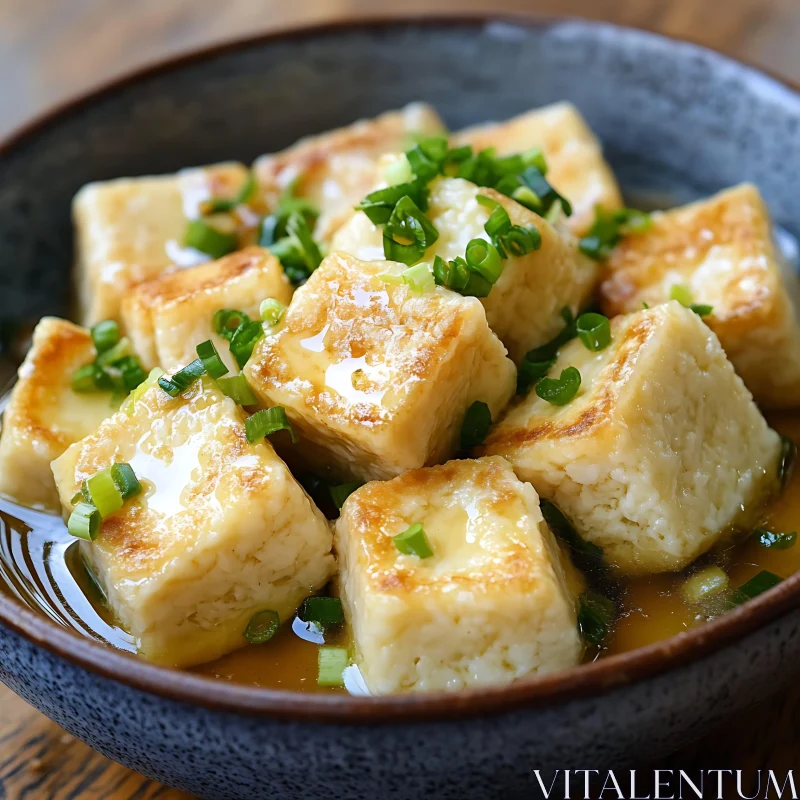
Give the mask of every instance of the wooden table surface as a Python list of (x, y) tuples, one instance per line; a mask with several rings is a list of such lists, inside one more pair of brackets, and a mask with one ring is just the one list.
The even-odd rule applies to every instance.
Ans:
[[(800, 81), (800, 2), (796, 0), (401, 0), (306, 0), (302, 2), (235, 0), (130, 0), (126, 3), (110, 0), (0, 0), (0, 135), (47, 106), (148, 61), (200, 45), (299, 22), (319, 21), (362, 13), (389, 15), (397, 10), (416, 11), (454, 10), (534, 11), (547, 14), (572, 14), (651, 28), (671, 35), (688, 37)], [(154, 783), (98, 755), (0, 685), (0, 800), (135, 800), (189, 798), (185, 794)], [(721, 730), (656, 766), (668, 768), (770, 768), (783, 771), (800, 765), (800, 688), (776, 697), (734, 720)]]

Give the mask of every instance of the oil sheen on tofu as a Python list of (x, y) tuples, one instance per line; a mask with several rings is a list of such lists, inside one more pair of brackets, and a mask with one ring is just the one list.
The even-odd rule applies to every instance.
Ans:
[(147, 659), (172, 666), (188, 666), (212, 660), (245, 644), (243, 633), (254, 611), (274, 609), (282, 621), (289, 620), (302, 600), (325, 585), (335, 569), (331, 533), (326, 521), (266, 440), (250, 444), (245, 437), (244, 413), (206, 377), (178, 398), (171, 398), (154, 385), (136, 401), (131, 414), (122, 409), (53, 463), (53, 471), (64, 509), (72, 509), (72, 498), (85, 479), (117, 462), (129, 463), (145, 490), (118, 513), (104, 520), (97, 540), (81, 543), (115, 614), (138, 643), (139, 650)]
[(295, 294), (281, 330), (260, 340), (244, 372), (264, 406), (283, 405), (300, 441), (284, 452), (294, 465), (345, 481), (392, 478), (405, 470), (443, 461), (456, 453), (462, 420), (467, 409), (475, 400), (485, 403), (496, 418), (514, 393), (516, 371), (498, 338), (489, 330), (481, 303), (440, 287), (422, 294), (402, 282), (403, 265), (392, 262), (363, 262), (341, 253), (332, 253)]
[[(508, 683), (525, 674), (549, 672), (578, 664), (583, 648), (577, 629), (575, 603), (562, 569), (560, 551), (542, 516), (535, 490), (519, 480), (505, 459), (495, 457), (476, 460), (451, 461), (441, 466), (410, 471), (391, 481), (369, 483), (348, 497), (336, 526), (342, 599), (352, 628), (359, 669), (372, 693), (419, 692)], [(400, 553), (392, 539), (417, 522), (424, 527), (433, 555), (426, 558)]]
[(575, 524), (585, 539), (603, 548), (606, 559), (622, 573), (635, 574), (681, 570), (738, 526), (751, 524), (777, 486), (780, 438), (767, 424), (715, 337), (698, 315), (674, 301), (612, 320), (610, 346), (595, 354), (577, 338), (560, 350), (552, 375), (572, 366), (580, 369), (581, 387), (577, 397), (565, 406), (552, 405), (533, 393), (514, 403), (479, 451), (508, 458), (521, 478), (532, 483), (541, 496), (555, 503)]

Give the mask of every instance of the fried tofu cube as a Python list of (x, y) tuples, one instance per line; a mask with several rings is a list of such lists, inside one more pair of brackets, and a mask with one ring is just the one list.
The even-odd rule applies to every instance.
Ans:
[(412, 103), (400, 110), (387, 112), (373, 119), (358, 121), (349, 126), (301, 139), (293, 146), (276, 154), (262, 156), (254, 162), (253, 169), (268, 198), (274, 204), (284, 189), (296, 180), (295, 194), (308, 200), (321, 211), (315, 230), (316, 237), (326, 242), (349, 215), (353, 208), (379, 179), (377, 161), (382, 154), (405, 150), (412, 145), (414, 135), (436, 135), (446, 131), (435, 109), (424, 103)]
[(553, 502), (570, 518), (582, 536), (602, 548), (609, 563), (622, 573), (633, 574), (680, 570), (737, 527), (750, 525), (777, 484), (780, 438), (768, 426), (713, 333), (696, 314), (674, 302), (613, 319), (611, 344), (599, 353), (592, 352), (577, 338), (562, 348), (549, 375), (557, 378), (566, 367), (576, 367), (581, 373), (581, 387), (573, 401), (561, 406), (551, 404), (532, 392), (512, 406), (478, 451), (483, 454), (502, 455), (511, 462), (520, 478), (531, 483), (542, 497)]
[(504, 122), (483, 124), (465, 129), (453, 135), (453, 145), (471, 144), (475, 151), (493, 147), (500, 156), (520, 153), (534, 147), (541, 148), (549, 167), (547, 177), (551, 184), (570, 201), (573, 207), (573, 214), (566, 223), (577, 236), (585, 235), (593, 224), (595, 207), (599, 205), (607, 209), (615, 209), (622, 206), (622, 197), (612, 170), (603, 157), (601, 145), (578, 110), (570, 103), (562, 102), (527, 112)]
[(669, 211), (652, 215), (653, 223), (651, 230), (625, 239), (611, 254), (606, 277), (601, 286), (601, 301), (606, 314), (616, 314), (667, 301), (674, 285), (688, 288), (696, 303), (712, 306), (712, 313), (704, 319), (717, 335), (731, 362), (760, 405), (771, 408), (800, 407), (800, 328), (797, 315), (800, 279), (775, 249), (769, 213), (755, 185), (743, 184), (701, 201)]
[[(369, 483), (347, 498), (335, 529), (342, 599), (353, 631), (357, 663), (370, 691), (376, 694), (454, 690), (477, 686), (507, 684), (529, 673), (542, 674), (576, 665), (583, 655), (577, 627), (575, 603), (562, 567), (560, 550), (542, 517), (537, 494), (531, 485), (519, 481), (506, 460), (495, 457), (449, 462), (441, 466), (410, 471), (391, 481)], [(425, 558), (401, 553), (391, 538), (420, 522), (433, 555)]]
[[(577, 240), (564, 228), (549, 222), (505, 195), (458, 178), (438, 178), (430, 184), (429, 208), (426, 214), (438, 231), (439, 237), (424, 258), (431, 260), (437, 255), (447, 260), (463, 257), (469, 240), (476, 238), (490, 239), (484, 228), (492, 210), (476, 201), (479, 195), (492, 198), (508, 212), (512, 224), (535, 228), (541, 236), (541, 247), (525, 255), (504, 260), (503, 273), (486, 298), (481, 298), (489, 326), (505, 345), (512, 360), (518, 364), (528, 351), (549, 341), (563, 328), (562, 310), (566, 307), (575, 313), (588, 303), (599, 275), (598, 265), (579, 251)], [(375, 259), (383, 257), (382, 228), (376, 227), (363, 212), (356, 212), (334, 237), (331, 249), (350, 253), (361, 259)]]
[(258, 319), (260, 302), (267, 298), (274, 298), (286, 305), (291, 300), (292, 288), (279, 262), (268, 250), (257, 246), (238, 251), (213, 262), (164, 274), (131, 289), (122, 302), (122, 317), (124, 326), (143, 362), (148, 369), (158, 365), (170, 372), (196, 359), (196, 345), (208, 339), (213, 341), (222, 359), (232, 371), (239, 369), (229, 352), (229, 344), (214, 332), (212, 318), (216, 311), (227, 308), (243, 311), (254, 319)]
[(173, 253), (180, 248), (189, 218), (196, 217), (199, 202), (209, 196), (231, 196), (247, 178), (247, 170), (242, 164), (226, 163), (203, 168), (187, 169), (177, 174), (119, 179), (88, 184), (77, 193), (73, 202), (73, 216), (76, 240), (76, 260), (74, 276), (80, 321), (88, 327), (104, 319), (119, 320), (121, 300), (132, 286), (155, 277), (173, 264)]
[(464, 413), (474, 401), (485, 402), (495, 419), (514, 393), (516, 371), (499, 340), (490, 332), (481, 303), (438, 287), (427, 293), (415, 292), (399, 278), (405, 266), (394, 262), (361, 262), (342, 253), (331, 254), (295, 294), (281, 330), (260, 340), (244, 372), (263, 404), (283, 406), (300, 440), (282, 453), (294, 463), (332, 478), (365, 480), (391, 478), (405, 470), (444, 461), (457, 450)]
[(2, 435), (0, 439), (0, 492), (23, 505), (53, 510), (59, 509), (58, 498), (49, 463), (62, 454), (68, 446), (93, 432), (104, 419), (113, 413), (110, 393), (75, 393), (71, 387), (72, 375), (81, 367), (93, 361), (96, 355), (90, 334), (87, 330), (61, 319), (45, 316), (34, 329), (32, 345), (18, 372), (18, 378), (3, 416)]
[(171, 398), (156, 385), (149, 389), (134, 404), (131, 413), (124, 409), (105, 421), (96, 432), (71, 446), (52, 466), (64, 510), (71, 511), (71, 498), (84, 480), (118, 462), (130, 463), (144, 490), (103, 521), (96, 541), (81, 543), (120, 622), (136, 640), (141, 655), (156, 663), (184, 667), (212, 660), (245, 644), (243, 633), (255, 611), (274, 610), (282, 622), (288, 620), (305, 597), (322, 587), (334, 571), (331, 530), (323, 517), (266, 440), (248, 444), (244, 425), (246, 414), (206, 376), (177, 398)]

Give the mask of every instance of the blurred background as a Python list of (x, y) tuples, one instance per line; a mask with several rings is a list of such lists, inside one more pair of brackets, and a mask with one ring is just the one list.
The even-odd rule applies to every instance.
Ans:
[(799, 0), (299, 0), (63, 0), (0, 0), (0, 136), (44, 108), (146, 63), (197, 47), (270, 29), (359, 15), (388, 16), (398, 13), (473, 12), (480, 11), (578, 15), (651, 28), (672, 35), (691, 38), (784, 74), (800, 78), (800, 48), (796, 47), (800, 24)]
[[(800, 83), (800, 0), (401, 0), (157, 0), (0, 0), (0, 137), (50, 107), (150, 62), (218, 42), (301, 24), (364, 16), (383, 17), (404, 13), (521, 13), (580, 16), (647, 28), (700, 42)], [(186, 795), (165, 788), (112, 763), (73, 738), (0, 685), (0, 800), (188, 800)], [(747, 769), (762, 767), (784, 770), (797, 766), (800, 747), (800, 688), (760, 705), (701, 742), (691, 746), (659, 766), (688, 769), (735, 765)]]

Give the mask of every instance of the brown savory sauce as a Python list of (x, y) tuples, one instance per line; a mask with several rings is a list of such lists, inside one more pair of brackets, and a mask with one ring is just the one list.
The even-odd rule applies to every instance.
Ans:
[[(58, 517), (23, 508), (0, 499), (0, 589), (66, 627), (125, 651), (136, 652), (133, 639), (119, 628), (104, 605), (102, 595), (84, 567), (78, 546)], [(685, 575), (669, 574), (621, 580), (622, 614), (604, 650), (588, 650), (587, 659), (632, 650), (674, 635), (707, 621), (681, 599), (680, 588)], [(273, 639), (264, 645), (249, 645), (218, 660), (192, 669), (195, 673), (231, 682), (306, 692), (343, 690), (321, 688), (316, 684), (318, 643), (303, 639), (287, 623)], [(763, 569), (785, 577), (800, 569), (800, 543), (785, 551), (761, 547), (753, 538), (707, 557), (724, 565), (735, 588)], [(773, 531), (788, 532), (800, 529), (800, 471), (796, 471), (781, 495), (766, 508), (761, 523)], [(800, 443), (800, 415), (774, 415), (768, 421), (781, 433)], [(325, 644), (348, 645), (349, 633), (343, 630), (325, 636)]]

